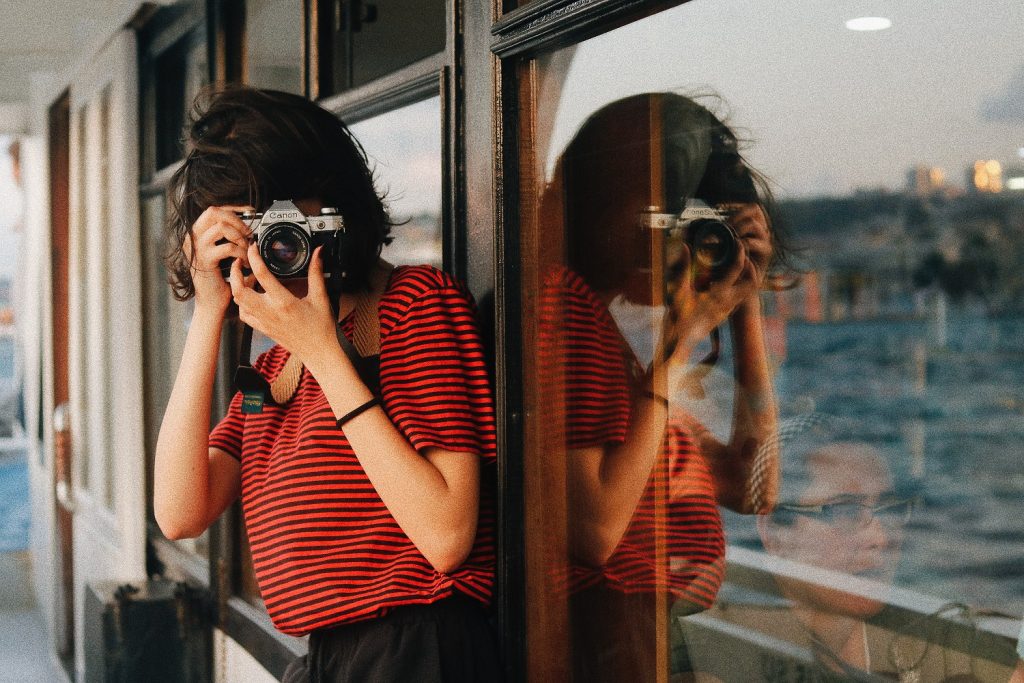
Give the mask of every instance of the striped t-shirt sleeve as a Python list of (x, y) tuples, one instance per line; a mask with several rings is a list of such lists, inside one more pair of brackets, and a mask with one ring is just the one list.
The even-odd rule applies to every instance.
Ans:
[(556, 355), (556, 376), (562, 379), (565, 404), (566, 445), (573, 450), (624, 442), (629, 420), (629, 390), (621, 340), (616, 326), (606, 308), (579, 275), (567, 270), (555, 273), (546, 285), (540, 306), (547, 309), (541, 311), (540, 334), (546, 345), (551, 345), (553, 349), (542, 349), (543, 353)]
[(216, 425), (209, 437), (209, 447), (217, 448), (226, 452), (237, 460), (241, 460), (242, 433), (244, 421), (241, 412), (241, 404), (242, 396), (241, 392), (236, 392), (229, 405), (227, 413), (223, 419)]
[(393, 423), (417, 451), (432, 447), (458, 452), (475, 453), (489, 459), (494, 458), (494, 409), (484, 352), (471, 299), (465, 291), (455, 286), (440, 286), (421, 293), (414, 299), (382, 340), (380, 375), (383, 402)]

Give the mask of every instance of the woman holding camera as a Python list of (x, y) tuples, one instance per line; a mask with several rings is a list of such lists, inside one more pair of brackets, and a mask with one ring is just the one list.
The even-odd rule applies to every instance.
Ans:
[[(540, 211), (552, 234), (565, 234), (566, 265), (550, 269), (540, 303), (540, 336), (547, 341), (543, 376), (554, 384), (545, 393), (564, 398), (564, 463), (553, 458), (551, 468), (564, 468), (568, 494), (570, 560), (566, 576), (576, 678), (591, 681), (647, 680), (692, 671), (685, 645), (676, 637), (671, 657), (655, 643), (677, 620), (668, 616), (692, 613), (712, 606), (725, 572), (725, 543), (719, 504), (744, 513), (764, 512), (773, 505), (777, 489), (776, 410), (763, 334), (760, 293), (778, 246), (753, 175), (739, 154), (734, 133), (698, 102), (672, 93), (645, 93), (614, 101), (588, 117), (561, 155)], [(703, 396), (702, 381), (713, 361), (697, 362), (700, 345), (724, 323), (731, 329), (735, 389), (730, 437), (721, 441), (678, 404), (681, 397)], [(713, 244), (695, 240), (688, 208), (692, 199), (702, 200), (720, 228)], [(714, 247), (725, 247), (720, 258), (705, 258)]]
[[(195, 310), (156, 448), (154, 509), (160, 527), (170, 539), (198, 536), (240, 495), (261, 595), (276, 627), (291, 635), (310, 634), (309, 654), (288, 668), (286, 681), (478, 681), (498, 678), (495, 650), (485, 612), (492, 595), (494, 576), (493, 494), (486, 482), (495, 458), (493, 402), (472, 299), (462, 284), (428, 266), (390, 268), (378, 259), (382, 245), (388, 243), (390, 223), (361, 148), (338, 118), (304, 98), (279, 92), (239, 89), (216, 94), (194, 113), (187, 135), (188, 152), (170, 187), (171, 283), (180, 299), (195, 297)], [(318, 248), (312, 251), (307, 278), (277, 279), (239, 214), (288, 198), (307, 216), (335, 207), (347, 225), (346, 253)], [(224, 419), (208, 433), (221, 326), (234, 301), (241, 321), (277, 342), (252, 365), (269, 390), (236, 394)], [(350, 344), (379, 351), (379, 371), (360, 375)], [(232, 262), (227, 282), (220, 271), (221, 263)]]

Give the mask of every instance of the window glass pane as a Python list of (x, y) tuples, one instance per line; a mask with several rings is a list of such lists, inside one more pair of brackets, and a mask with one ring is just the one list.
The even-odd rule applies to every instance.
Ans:
[(379, 189), (387, 193), (385, 199), (393, 221), (400, 224), (392, 229), (393, 243), (384, 248), (381, 256), (393, 264), (430, 264), (440, 268), (443, 260), (441, 203), (442, 197), (442, 152), (440, 98), (432, 98), (353, 125), (351, 131), (366, 150)]
[(198, 91), (208, 81), (208, 64), (204, 31), (199, 29), (185, 36), (157, 57), (153, 76), (155, 90), (154, 115), (156, 120), (155, 135), (157, 169), (162, 168), (182, 158), (182, 130), (187, 118), (187, 114)]
[[(1024, 439), (1024, 283), (1018, 273), (1024, 258), (1024, 73), (1018, 49), (1024, 6), (1011, 1), (941, 7), (923, 0), (887, 5), (878, 30), (859, 30), (857, 8), (843, 3), (695, 0), (524, 65), (524, 101), (537, 105), (521, 114), (522, 283), (526, 425), (528, 664), (532, 672), (591, 680), (667, 680), (694, 670), (724, 680), (949, 680), (972, 672), (980, 680), (1006, 680), (1024, 603), (1017, 571), (1024, 485), (1016, 446)], [(985, 609), (1007, 616), (982, 620)]]
[(333, 82), (334, 92), (361, 85), (443, 50), (445, 46), (445, 26), (446, 10), (444, 2), (415, 0), (392, 0), (386, 3), (370, 3), (359, 0), (332, 0), (323, 4), (328, 8), (333, 7), (333, 38), (331, 43)]
[(249, 83), (258, 87), (280, 90), (302, 94), (303, 39), (303, 3), (280, 0), (247, 0), (245, 7), (246, 17), (246, 61)]

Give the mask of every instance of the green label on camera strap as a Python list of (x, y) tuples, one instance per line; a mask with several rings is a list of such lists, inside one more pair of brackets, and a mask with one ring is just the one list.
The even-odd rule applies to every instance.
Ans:
[(242, 414), (258, 414), (262, 413), (265, 400), (264, 392), (244, 392), (242, 399), (241, 410)]

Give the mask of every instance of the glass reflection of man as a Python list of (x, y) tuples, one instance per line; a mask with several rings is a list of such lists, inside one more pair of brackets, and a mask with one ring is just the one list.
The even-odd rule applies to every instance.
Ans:
[[(758, 518), (758, 528), (766, 551), (776, 556), (801, 564), (838, 572), (835, 576), (861, 578), (886, 586), (892, 582), (911, 505), (908, 498), (896, 496), (889, 467), (879, 451), (866, 443), (843, 440), (799, 451), (799, 444), (783, 446), (783, 492), (773, 513)], [(792, 602), (791, 614), (808, 640), (823, 680), (866, 680), (881, 680), (871, 673), (880, 666), (873, 666), (869, 650), (865, 620), (880, 612), (885, 603), (877, 591), (869, 596), (855, 590), (845, 581), (830, 585), (781, 572), (775, 578), (783, 595)]]
[[(541, 293), (539, 332), (546, 380), (563, 396), (571, 567), (567, 576), (574, 679), (592, 681), (656, 680), (664, 675), (671, 646), (673, 672), (689, 671), (689, 660), (677, 637), (668, 646), (669, 608), (689, 614), (712, 605), (724, 573), (724, 542), (719, 503), (748, 514), (770, 508), (777, 483), (774, 456), (775, 408), (762, 332), (759, 293), (778, 246), (752, 173), (739, 154), (735, 135), (706, 108), (678, 94), (656, 93), (633, 96), (607, 105), (589, 118), (563, 153), (540, 210), (553, 235), (564, 234), (567, 266), (553, 265)], [(674, 404), (682, 392), (700, 393), (701, 364), (695, 363), (698, 346), (725, 322), (731, 331), (736, 386), (731, 439), (723, 443)], [(654, 349), (652, 361), (642, 363), (612, 311), (619, 304), (640, 307), (649, 313), (646, 343)], [(721, 212), (719, 223), (730, 226), (707, 244), (698, 244), (682, 217), (694, 198)], [(713, 253), (724, 239), (729, 251), (720, 259)]]

